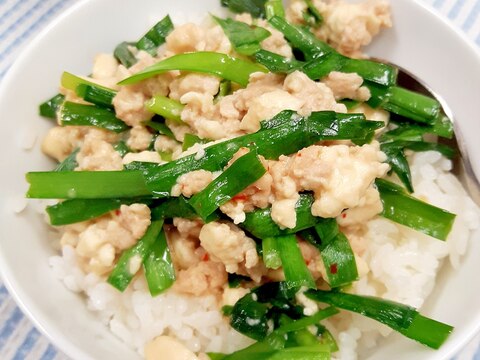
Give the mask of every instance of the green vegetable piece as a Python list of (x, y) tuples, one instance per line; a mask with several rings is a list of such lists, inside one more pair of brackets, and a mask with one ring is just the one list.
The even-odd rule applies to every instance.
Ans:
[(164, 123), (151, 120), (153, 121), (149, 121), (145, 122), (145, 125), (161, 134), (166, 136), (174, 140), (176, 140), (176, 139), (173, 133), (169, 127)]
[(389, 88), (389, 96), (387, 101), (382, 106), (385, 110), (390, 111), (413, 120), (431, 125), (432, 125), (439, 114), (441, 107), (439, 102), (435, 99), (397, 86), (393, 86)]
[(235, 82), (245, 87), (248, 83), (251, 74), (257, 72), (267, 72), (264, 68), (258, 64), (224, 54), (213, 52), (195, 52), (176, 55), (166, 59), (146, 68), (142, 71), (120, 82), (119, 85), (126, 85), (133, 84), (152, 77), (167, 71), (176, 70), (189, 71), (212, 74), (224, 79)]
[(115, 49), (113, 54), (116, 59), (123, 65), (127, 68), (129, 68), (135, 64), (136, 64), (138, 60), (130, 50), (129, 47), (134, 46), (135, 46), (135, 43), (127, 42), (123, 42), (119, 44), (118, 44)]
[(56, 119), (58, 110), (61, 106), (65, 100), (65, 96), (61, 94), (58, 94), (53, 97), (40, 105), (39, 108), (39, 115), (45, 117), (53, 119)]
[(410, 326), (406, 329), (399, 330), (400, 333), (409, 338), (413, 339), (434, 349), (439, 349), (443, 343), (447, 340), (454, 328), (447, 324), (431, 319), (420, 314), (416, 314)]
[(298, 70), (303, 70), (304, 63), (294, 59), (290, 59), (266, 50), (261, 49), (255, 53), (255, 57), (256, 61), (266, 67), (270, 72), (279, 73), (286, 73), (288, 74)]
[(315, 81), (327, 75), (332, 71), (340, 71), (348, 73), (357, 73), (366, 80), (386, 86), (391, 86), (395, 84), (397, 74), (397, 70), (392, 66), (368, 60), (351, 59), (344, 56), (335, 51), (332, 47), (318, 39), (314, 34), (304, 28), (290, 24), (283, 18), (275, 16), (268, 20), (272, 26), (284, 34), (285, 38), (290, 41), (293, 47), (299, 49), (304, 55), (308, 62), (304, 67), (304, 72)]
[(83, 84), (79, 84), (76, 89), (76, 94), (82, 98), (86, 101), (94, 104), (100, 106), (113, 109), (112, 101), (116, 94), (116, 91), (105, 90), (104, 88), (94, 85)]
[(164, 43), (167, 36), (174, 28), (173, 23), (168, 15), (161, 20), (152, 28), (136, 43), (136, 47), (141, 50), (148, 52), (151, 56), (156, 56), (157, 54), (158, 47)]
[(435, 119), (432, 126), (433, 127), (432, 132), (433, 133), (438, 135), (438, 136), (450, 139), (453, 138), (454, 133), (454, 129), (453, 124), (449, 117), (444, 114), (441, 111), (438, 116)]
[[(200, 169), (215, 171), (221, 170), (226, 166), (229, 159), (242, 147), (256, 146), (258, 153), (268, 159), (276, 159), (281, 155), (288, 155), (321, 140), (366, 139), (373, 136), (375, 130), (383, 126), (383, 122), (368, 121), (360, 114), (339, 114), (329, 111), (312, 113), (309, 117), (302, 117), (292, 111), (287, 111), (277, 118), (286, 118), (290, 117), (290, 121), (272, 121), (272, 128), (264, 128), (255, 133), (242, 136), (216, 144), (210, 146), (204, 149), (205, 153), (199, 160), (196, 153), (162, 165), (151, 163), (132, 163), (125, 167), (129, 170), (140, 170), (141, 174), (137, 172), (111, 172), (111, 175), (102, 175), (109, 173), (89, 172), (68, 172), (68, 180), (77, 185), (81, 183), (82, 196), (75, 192), (75, 188), (69, 186), (58, 173), (30, 173), (26, 176), (33, 182), (29, 196), (47, 198), (78, 198), (119, 198), (144, 196), (169, 197), (171, 189), (179, 176), (188, 172)], [(128, 179), (130, 185), (123, 187), (111, 183), (117, 183), (117, 179)], [(105, 188), (105, 193), (94, 190), (98, 187)], [(56, 189), (57, 180), (61, 183), (60, 189)], [(265, 126), (270, 127), (267, 121)]]
[(356, 312), (380, 322), (386, 325), (408, 337), (432, 348), (438, 349), (448, 337), (453, 329), (453, 327), (422, 316), (412, 307), (391, 301), (373, 297), (356, 295), (332, 291), (314, 290), (310, 290), (305, 293), (307, 297), (316, 301), (323, 302), (336, 307), (350, 311)]
[(75, 170), (75, 169), (78, 165), (76, 158), (77, 155), (80, 150), (81, 149), (77, 148), (73, 150), (71, 154), (60, 163), (57, 166), (54, 171), (56, 172), (71, 171)]
[[(288, 348), (275, 352), (272, 356), (268, 357), (268, 360), (330, 360), (331, 358), (329, 348), (321, 344), (316, 344), (318, 345), (303, 346)], [(311, 335), (308, 331), (306, 332)]]
[(198, 143), (199, 144), (204, 144), (209, 142), (212, 140), (204, 139), (203, 139), (193, 134), (191, 134), (187, 133), (186, 135), (185, 133), (184, 141), (182, 144), (182, 150), (185, 151), (194, 145)]
[(323, 328), (321, 333), (320, 344), (327, 345), (332, 353), (338, 351), (339, 349), (338, 345), (335, 339), (329, 330), (322, 326), (317, 326), (317, 328)]
[(178, 217), (189, 219), (192, 219), (197, 217), (194, 209), (190, 205), (185, 197), (181, 196), (173, 198), (169, 198), (164, 201), (160, 204), (152, 209), (151, 214), (152, 219), (158, 220), (163, 219)]
[(302, 318), (281, 326), (275, 330), (275, 332), (281, 334), (304, 329), (312, 325), (319, 325), (320, 321), (332, 316), (338, 314), (339, 312), (335, 307), (331, 306), (324, 309), (318, 311), (314, 314), (310, 316), (306, 316)]
[(278, 269), (282, 264), (279, 251), (277, 244), (277, 240), (274, 238), (266, 238), (262, 240), (263, 260), (266, 267), (272, 269)]
[(150, 111), (163, 117), (177, 122), (182, 123), (181, 117), (181, 113), (184, 108), (184, 105), (177, 101), (161, 95), (157, 95), (152, 98), (146, 102), (146, 108)]
[(305, 13), (304, 14), (304, 19), (308, 25), (312, 26), (313, 27), (319, 27), (323, 22), (323, 17), (319, 11), (314, 5), (312, 0), (304, 0), (307, 5), (307, 9)]
[(102, 199), (151, 196), (151, 193), (146, 186), (145, 181), (141, 172), (135, 171), (64, 171), (60, 172), (33, 172), (27, 173), (26, 178), (30, 186), (26, 196), (29, 198), (70, 199)]
[(62, 73), (61, 80), (61, 85), (65, 88), (70, 90), (76, 92), (79, 85), (87, 85), (94, 86), (106, 91), (115, 92), (115, 91), (106, 87), (97, 84), (91, 81), (84, 78), (82, 78), (66, 71)]
[(215, 95), (214, 100), (214, 104), (218, 103), (222, 98), (230, 94), (232, 90), (231, 81), (223, 79), (220, 83), (219, 90), (217, 94)]
[(271, 35), (269, 31), (261, 27), (255, 26), (251, 26), (243, 22), (232, 20), (234, 19), (223, 19), (213, 16), (215, 20), (222, 28), (229, 39), (236, 52), (240, 54), (249, 56), (254, 54), (261, 49), (260, 43)]
[(392, 170), (398, 177), (402, 182), (408, 191), (408, 192), (412, 193), (414, 191), (412, 183), (411, 171), (406, 157), (402, 148), (398, 148), (394, 146), (389, 146), (390, 143), (386, 143), (381, 145), (381, 149), (387, 156), (387, 161), (390, 165)]
[[(403, 150), (407, 149), (418, 152), (427, 151), (436, 151), (449, 158), (452, 158), (456, 153), (454, 149), (442, 144), (422, 141), (398, 140), (393, 141), (381, 144), (381, 149), (387, 156), (387, 162), (391, 165), (392, 169), (397, 175), (410, 193), (414, 191), (412, 183), (410, 170), (408, 162)], [(402, 136), (407, 137), (409, 133), (401, 133)]]
[(376, 185), (380, 193), (381, 200), (383, 204), (383, 209), (382, 216), (403, 225), (431, 236), (440, 240), (446, 240), (455, 220), (455, 215), (447, 211), (426, 203), (411, 196), (406, 193), (403, 188), (384, 179), (376, 179)]
[(254, 300), (254, 294), (248, 293), (236, 302), (232, 310), (231, 322), (230, 323), (233, 328), (241, 333), (258, 341), (262, 340), (266, 337), (268, 330), (267, 318), (268, 309), (267, 305)]
[(226, 316), (230, 316), (232, 312), (233, 308), (233, 306), (229, 305), (226, 305), (222, 306), (221, 310), (223, 315)]
[(297, 221), (294, 229), (281, 229), (273, 220), (271, 216), (271, 208), (261, 209), (257, 209), (252, 212), (246, 213), (246, 220), (240, 224), (241, 226), (257, 238), (264, 239), (296, 233), (304, 229), (310, 228), (318, 222), (320, 218), (316, 217), (311, 214), (311, 209), (314, 199), (312, 195), (308, 194), (301, 194), (299, 199), (296, 204), (295, 208)]
[(126, 289), (135, 275), (140, 269), (142, 264), (147, 258), (151, 252), (152, 247), (162, 231), (163, 221), (153, 221), (147, 229), (147, 230), (143, 237), (133, 246), (123, 252), (113, 270), (108, 277), (107, 282), (117, 289), (122, 292)]
[(339, 102), (343, 103), (346, 106), (347, 110), (351, 110), (358, 106), (360, 103), (359, 101), (347, 99), (344, 99)]
[(227, 202), (234, 196), (256, 181), (265, 174), (266, 170), (261, 162), (258, 158), (256, 151), (250, 149), (249, 153), (242, 156), (234, 162), (219, 176), (215, 179), (203, 190), (192, 197), (189, 202), (201, 218), (205, 220), (210, 215), (220, 206)]
[(343, 286), (349, 284), (358, 279), (358, 274), (355, 257), (349, 242), (345, 235), (339, 230), (338, 225), (335, 219), (321, 219), (315, 226), (315, 231), (321, 241), (314, 244), (319, 248), (325, 266), (327, 277), (327, 281), (332, 288)]
[(173, 285), (175, 278), (175, 269), (174, 269), (164, 230), (161, 229), (155, 241), (151, 246), (148, 254), (146, 258), (144, 258), (144, 263), (145, 275), (151, 296), (156, 296), (162, 293)]
[(248, 13), (252, 15), (252, 17), (256, 18), (265, 17), (265, 4), (266, 0), (221, 0), (222, 6), (227, 7), (231, 11), (235, 13)]
[(118, 119), (112, 111), (101, 107), (81, 104), (66, 101), (60, 110), (60, 121), (63, 126), (93, 126), (113, 131), (119, 133), (128, 130), (129, 128), (124, 122)]
[(241, 286), (242, 284), (242, 282), (250, 282), (253, 280), (252, 279), (246, 276), (244, 276), (232, 273), (229, 273), (228, 276), (228, 284), (229, 288), (237, 288)]
[(48, 206), (46, 210), (49, 216), (51, 225), (57, 226), (71, 224), (96, 218), (109, 212), (120, 208), (122, 204), (130, 204), (136, 202), (144, 202), (140, 199), (137, 201), (130, 199), (73, 199), (69, 200), (66, 200), (57, 204), (52, 206)]
[(313, 80), (318, 80), (323, 78), (327, 76), (333, 71), (342, 71), (343, 68), (348, 60), (349, 59), (335, 52), (331, 52), (324, 55), (320, 57), (314, 59), (308, 62), (304, 65), (303, 70), (308, 77)]
[(384, 143), (395, 141), (423, 141), (423, 135), (430, 132), (430, 128), (419, 124), (400, 124), (397, 128), (388, 131), (382, 134), (379, 140)]
[(288, 288), (295, 289), (304, 286), (310, 288), (316, 288), (315, 282), (311, 274), (306, 265), (298, 244), (296, 236), (292, 234), (278, 237), (275, 239), (277, 244), (286, 281), (285, 281)]
[(267, 0), (265, 4), (265, 14), (267, 19), (269, 19), (274, 16), (278, 16), (284, 18), (285, 16), (285, 11), (282, 0)]
[(125, 141), (121, 140), (121, 141), (114, 145), (114, 149), (119, 153), (121, 157), (124, 157), (127, 153), (131, 152), (131, 150), (127, 145)]
[(317, 37), (306, 29), (289, 23), (283, 18), (278, 16), (274, 16), (269, 19), (269, 23), (276, 29), (283, 33), (286, 39), (291, 43), (293, 47), (299, 49), (305, 56), (308, 61), (325, 55), (335, 51), (332, 47), (318, 39)]

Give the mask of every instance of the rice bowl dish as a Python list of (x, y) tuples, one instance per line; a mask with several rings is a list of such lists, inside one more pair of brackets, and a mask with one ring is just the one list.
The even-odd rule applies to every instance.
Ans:
[[(401, 184), (400, 178), (388, 177), (392, 137), (385, 141), (387, 133), (402, 127), (397, 120), (385, 130), (390, 114), (362, 103), (371, 99), (372, 91), (358, 73), (333, 71), (314, 81), (304, 70), (304, 65), (279, 71), (255, 53), (292, 59), (292, 48), (280, 30), (265, 20), (252, 20), (252, 14), (235, 16), (235, 22), (207, 21), (201, 25), (177, 24), (165, 37), (165, 43), (153, 53), (130, 44), (125, 47), (136, 60), (131, 67), (109, 54), (98, 55), (88, 82), (68, 73), (62, 79), (62, 105), (55, 107), (55, 115), (62, 126), (52, 128), (44, 141), (43, 150), (62, 164), (67, 171), (141, 171), (145, 174), (166, 164), (189, 158), (194, 163), (212, 155), (208, 149), (239, 138), (322, 117), (322, 121), (343, 121), (349, 134), (348, 124), (360, 120), (367, 126), (355, 135), (329, 135), (292, 151), (281, 149), (278, 157), (260, 147), (237, 145), (216, 169), (194, 169), (176, 177), (167, 192), (172, 199), (183, 199), (196, 210), (193, 218), (175, 212), (181, 205), (173, 205), (174, 215), (166, 215), (163, 184), (146, 189), (153, 193), (152, 199), (131, 202), (131, 198), (146, 197), (146, 192), (119, 193), (115, 207), (90, 219), (60, 224), (62, 255), (49, 259), (52, 269), (70, 290), (86, 294), (88, 307), (121, 339), (149, 358), (163, 354), (174, 345), (191, 356), (206, 357), (205, 353), (232, 353), (252, 344), (248, 332), (230, 327), (228, 316), (241, 298), (256, 297), (253, 289), (279, 281), (298, 291), (290, 300), (303, 307), (301, 314), (290, 315), (293, 322), (327, 309), (303, 294), (307, 288), (341, 287), (346, 293), (385, 298), (419, 309), (433, 288), (437, 272), (446, 257), (456, 267), (461, 261), (471, 232), (478, 227), (478, 210), (451, 173), (451, 161), (437, 151), (415, 151), (402, 149), (410, 164), (410, 181), (415, 197), (457, 215), (445, 243), (387, 219), (383, 209), (378, 177)], [(360, 5), (314, 3), (324, 19), (314, 34), (334, 46), (340, 55), (362, 59), (361, 46), (383, 26), (390, 26), (388, 7), (385, 2), (371, 2)], [(359, 315), (342, 312), (322, 322), (323, 331), (311, 335), (330, 339), (326, 352), (335, 358), (352, 359), (367, 352), (392, 329)], [(168, 59), (184, 54), (211, 55), (212, 51), (240, 59), (255, 55), (256, 63), (236, 63), (252, 67), (246, 84), (235, 74), (224, 74), (227, 82), (199, 70), (186, 73), (174, 69), (133, 85), (116, 85)], [(146, 260), (132, 255), (126, 264), (132, 282), (120, 292), (112, 286), (123, 287), (112, 276), (123, 252), (137, 245), (155, 222), (165, 234), (163, 253), (167, 258), (160, 293), (150, 294), (152, 290), (141, 269)], [(99, 129), (77, 123), (81, 107), (92, 106), (84, 94), (97, 85), (116, 92), (112, 102), (116, 120)], [(318, 222), (319, 218), (335, 220), (351, 248), (346, 263), (336, 263), (321, 253), (315, 239), (329, 223)], [(292, 238), (291, 233), (297, 234), (292, 245), (299, 250), (309, 274), (297, 280), (280, 270), (287, 260), (273, 240), (259, 244), (258, 239)], [(210, 212), (204, 211), (202, 194), (211, 194), (217, 179), (238, 178), (238, 168), (249, 174), (239, 192), (233, 192)], [(347, 33), (338, 19), (342, 6), (352, 6), (367, 25), (364, 38), (339, 39), (335, 26)], [(270, 34), (264, 39), (247, 44), (247, 49), (232, 38), (233, 27), (245, 23), (250, 30), (264, 29)], [(286, 18), (291, 24), (309, 25), (306, 21), (317, 21), (304, 2), (295, 2), (287, 9)], [(296, 210), (305, 198), (315, 222), (300, 229), (297, 224), (305, 219)], [(254, 214), (263, 215), (269, 210), (268, 226), (256, 228)], [(82, 199), (81, 190), (73, 187), (66, 190), (64, 199)], [(264, 338), (283, 325), (270, 322)], [(61, 207), (51, 205), (50, 220), (60, 211)], [(254, 329), (258, 320), (246, 317), (245, 323)], [(398, 191), (391, 183), (382, 183), (385, 190)], [(296, 61), (307, 62), (309, 54), (305, 53)], [(31, 188), (30, 197), (48, 197), (35, 195)], [(292, 60), (287, 66), (299, 65)], [(313, 228), (314, 232), (298, 233)]]

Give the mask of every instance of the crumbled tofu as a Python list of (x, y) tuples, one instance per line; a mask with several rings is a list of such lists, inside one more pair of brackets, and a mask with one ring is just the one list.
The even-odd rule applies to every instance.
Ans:
[(129, 148), (134, 151), (143, 151), (148, 149), (153, 139), (153, 136), (145, 126), (140, 125), (136, 125), (129, 131), (129, 136), (126, 143)]
[[(352, 221), (364, 221), (378, 214), (382, 209), (378, 199), (378, 193), (373, 187), (373, 183), (376, 177), (382, 177), (389, 169), (388, 164), (384, 163), (386, 159), (385, 154), (379, 150), (378, 141), (373, 143), (361, 146), (336, 145), (326, 146), (315, 145), (303, 149), (293, 156), (281, 156), (278, 161), (269, 161), (268, 170), (273, 179), (272, 217), (279, 226), (291, 228), (295, 226), (295, 217), (294, 204), (298, 198), (298, 191), (308, 190), (314, 192), (315, 200), (312, 206), (312, 215), (326, 217), (338, 217), (345, 208), (352, 214)], [(341, 221), (351, 221), (344, 218), (349, 216), (344, 214)]]
[(278, 224), (280, 228), (288, 228), (293, 229), (296, 225), (296, 216), (295, 205), (299, 198), (298, 194), (294, 198), (288, 199), (284, 199), (273, 202), (271, 210), (271, 216), (273, 221)]
[(371, 97), (370, 91), (366, 86), (362, 86), (363, 82), (363, 78), (355, 73), (345, 73), (334, 71), (333, 71), (321, 81), (330, 88), (334, 94), (336, 100), (349, 99), (360, 101), (366, 101)]
[[(343, 54), (357, 57), (361, 56), (361, 48), (371, 42), (373, 37), (378, 34), (381, 28), (387, 28), (392, 26), (389, 3), (385, 0), (369, 0), (357, 2), (348, 2), (341, 0), (326, 1), (324, 0), (313, 0), (314, 4), (322, 15), (324, 20), (322, 24), (318, 29), (314, 29), (314, 34), (321, 39), (328, 42)], [(287, 9), (287, 19), (293, 23), (304, 24), (303, 14), (306, 9), (306, 2), (299, 0), (292, 2)]]
[(82, 128), (76, 127), (62, 127), (59, 126), (50, 128), (42, 143), (42, 151), (47, 155), (55, 159), (60, 162), (64, 160), (74, 149), (80, 145), (85, 132)]
[(233, 306), (237, 301), (250, 292), (250, 289), (242, 288), (243, 287), (233, 288), (225, 287), (224, 291), (222, 295), (222, 304), (225, 305)]
[(356, 146), (337, 145), (331, 146), (312, 146), (302, 150), (294, 158), (291, 171), (303, 189), (315, 191), (315, 201), (312, 206), (312, 215), (326, 217), (336, 217), (345, 209), (361, 205), (368, 190), (372, 185), (375, 178), (384, 176), (389, 169), (388, 164), (383, 163), (386, 159), (384, 154), (379, 149), (379, 144), (375, 142), (360, 147)]
[(182, 96), (190, 92), (194, 92), (198, 93), (207, 94), (213, 96), (217, 94), (219, 89), (220, 81), (218, 77), (209, 75), (193, 73), (189, 73), (184, 76), (176, 78), (171, 82), (169, 86), (170, 90), (169, 97), (175, 100), (180, 100)]
[(92, 72), (92, 79), (108, 79), (114, 77), (116, 74), (119, 63), (118, 62), (113, 55), (109, 54), (101, 53), (95, 56)]
[(198, 357), (191, 351), (177, 340), (172, 337), (168, 336), (160, 336), (155, 338), (146, 344), (145, 349), (145, 360), (162, 360), (166, 359), (171, 360), (198, 360)]
[(270, 119), (283, 110), (292, 110), (297, 111), (301, 109), (304, 103), (302, 100), (283, 90), (276, 90), (262, 94), (251, 101), (249, 108), (241, 123), (241, 129), (249, 133), (257, 132), (260, 128), (260, 121)]
[(383, 207), (378, 190), (373, 187), (369, 187), (365, 192), (363, 197), (359, 201), (357, 206), (347, 209), (337, 216), (337, 221), (339, 225), (344, 226), (350, 226), (358, 224), (363, 224), (365, 223), (383, 210)]
[(234, 273), (239, 270), (239, 264), (244, 264), (245, 268), (249, 269), (257, 265), (259, 261), (255, 242), (250, 238), (245, 235), (245, 233), (232, 224), (221, 223), (217, 222), (210, 222), (202, 227), (199, 238), (202, 246), (208, 253), (214, 261), (220, 262), (225, 265), (227, 272)]
[[(69, 245), (74, 246), (83, 266), (86, 271), (93, 272), (101, 275), (111, 270), (114, 264), (115, 256), (122, 251), (134, 245), (144, 234), (150, 224), (150, 209), (145, 204), (133, 204), (131, 205), (122, 205), (119, 210), (90, 221), (66, 226), (66, 230), (61, 240), (62, 245)], [(135, 264), (131, 264), (132, 271), (134, 270)]]
[[(365, 115), (366, 119), (376, 121), (381, 121), (385, 123), (385, 125), (388, 125), (390, 116), (389, 112), (380, 108), (373, 108), (369, 106), (365, 103), (361, 103), (349, 110), (349, 113), (362, 113)], [(376, 131), (382, 131), (382, 129), (380, 129)]]
[(165, 163), (161, 158), (159, 154), (155, 151), (141, 151), (143, 152), (135, 153), (128, 153), (124, 156), (123, 160), (123, 164), (126, 165), (132, 162), (138, 161), (139, 162), (148, 162), (161, 164)]
[(206, 260), (208, 261), (201, 261), (187, 269), (178, 271), (176, 281), (172, 287), (178, 292), (198, 296), (210, 294), (221, 294), (223, 288), (227, 281), (227, 273), (223, 264), (222, 263)]
[(231, 44), (220, 26), (216, 26), (207, 29), (201, 26), (191, 23), (187, 23), (176, 27), (166, 38), (166, 49), (168, 55), (199, 51), (212, 51), (229, 54), (231, 50)]
[(60, 162), (64, 160), (75, 148), (80, 147), (83, 142), (84, 137), (88, 134), (93, 138), (111, 143), (115, 142), (118, 138), (117, 135), (109, 131), (87, 126), (58, 126), (50, 129), (42, 142), (42, 151), (47, 155), (52, 157)]

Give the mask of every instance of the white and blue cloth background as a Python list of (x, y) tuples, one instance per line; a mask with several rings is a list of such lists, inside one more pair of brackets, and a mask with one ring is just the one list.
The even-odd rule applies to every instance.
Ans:
[[(48, 24), (66, 9), (80, 0), (0, 0), (0, 82), (22, 49)], [(38, 360), (69, 359), (34, 328), (31, 322), (22, 313), (8, 293), (0, 280), (0, 360), (21, 360), (25, 359)], [(435, 9), (465, 33), (470, 40), (480, 47), (480, 0), (417, 0), (425, 3)], [(456, 360), (480, 360), (480, 335), (456, 357)]]

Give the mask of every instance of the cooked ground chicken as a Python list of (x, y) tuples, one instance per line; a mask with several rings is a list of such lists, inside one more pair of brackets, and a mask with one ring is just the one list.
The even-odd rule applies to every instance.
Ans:
[(181, 176), (177, 179), (177, 183), (172, 189), (172, 196), (178, 196), (181, 194), (187, 197), (190, 197), (206, 188), (209, 183), (213, 180), (213, 173), (205, 170), (198, 170), (187, 173)]
[(358, 74), (354, 73), (344, 73), (333, 71), (326, 78), (322, 79), (322, 82), (331, 89), (334, 95), (336, 100), (346, 99), (350, 99), (360, 101), (366, 101), (371, 97), (370, 90), (366, 87), (362, 86), (364, 80)]
[(113, 147), (110, 143), (97, 136), (99, 134), (91, 132), (84, 137), (84, 141), (76, 157), (78, 165), (74, 170), (81, 171), (107, 171), (122, 170), (123, 168), (122, 159), (120, 155)]
[(126, 144), (131, 150), (136, 151), (142, 151), (148, 149), (152, 142), (153, 136), (145, 126), (137, 125), (130, 130), (129, 137)]

